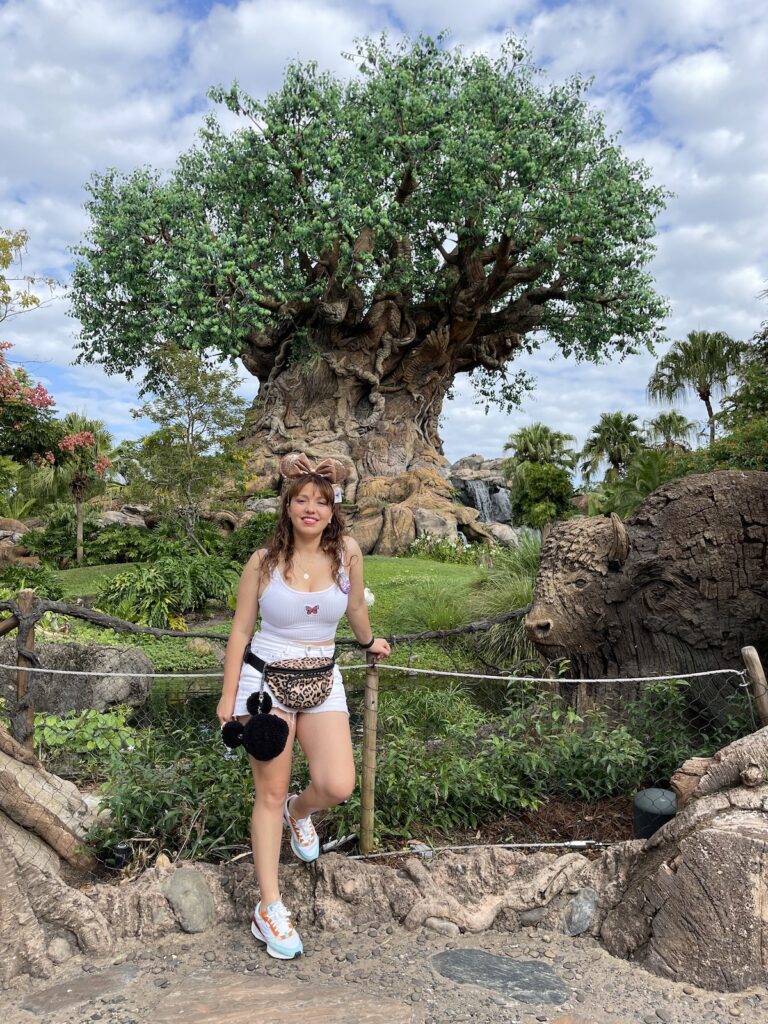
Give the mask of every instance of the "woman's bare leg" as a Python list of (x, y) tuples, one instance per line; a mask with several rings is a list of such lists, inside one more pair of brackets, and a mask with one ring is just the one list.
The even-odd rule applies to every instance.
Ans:
[(296, 729), (296, 736), (308, 760), (311, 780), (309, 786), (291, 803), (290, 812), (294, 818), (301, 819), (317, 811), (337, 804), (348, 798), (354, 788), (355, 780), (354, 762), (348, 715), (343, 712), (329, 712), (310, 714), (299, 714)]
[(254, 782), (255, 793), (251, 826), (251, 839), (254, 865), (262, 903), (265, 907), (280, 897), (278, 871), (283, 825), (283, 809), (289, 786), (292, 760), (292, 751), (296, 728), (295, 717), (277, 711), (271, 712), (285, 718), (289, 725), (289, 733), (284, 752), (269, 761), (259, 761), (249, 756)]

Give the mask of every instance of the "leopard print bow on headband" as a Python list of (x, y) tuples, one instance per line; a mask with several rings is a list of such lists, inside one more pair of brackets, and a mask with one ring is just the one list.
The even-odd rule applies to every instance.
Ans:
[(340, 461), (333, 458), (326, 458), (313, 466), (305, 453), (291, 453), (282, 457), (279, 463), (279, 472), (285, 479), (294, 479), (307, 474), (314, 474), (322, 477), (333, 484), (340, 484), (348, 477), (348, 468)]

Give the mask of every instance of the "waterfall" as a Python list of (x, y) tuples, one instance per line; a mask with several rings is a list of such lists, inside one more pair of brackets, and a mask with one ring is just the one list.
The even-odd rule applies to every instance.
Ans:
[(465, 480), (463, 483), (471, 505), (480, 512), (479, 519), (482, 522), (491, 522), (494, 518), (494, 513), (490, 490), (488, 483), (480, 480)]

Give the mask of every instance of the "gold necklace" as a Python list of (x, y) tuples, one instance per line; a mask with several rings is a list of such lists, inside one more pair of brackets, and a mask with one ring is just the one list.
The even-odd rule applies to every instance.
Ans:
[[(303, 565), (299, 562), (298, 568), (303, 572), (303, 578), (306, 582), (310, 580), (310, 573), (303, 569)], [(295, 555), (294, 556), (294, 560), (298, 562)]]

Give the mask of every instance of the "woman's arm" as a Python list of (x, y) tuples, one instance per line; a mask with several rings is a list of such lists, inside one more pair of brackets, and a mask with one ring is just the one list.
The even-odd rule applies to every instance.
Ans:
[(377, 637), (371, 646), (366, 646), (374, 635), (370, 625), (368, 609), (364, 596), (363, 558), (358, 544), (352, 537), (346, 537), (344, 541), (350, 587), (346, 616), (356, 638), (361, 645), (366, 647), (366, 651), (379, 657), (388, 657), (391, 652), (390, 646), (385, 638)]
[(252, 637), (258, 614), (259, 582), (259, 572), (264, 551), (260, 550), (253, 554), (246, 565), (239, 583), (236, 606), (230, 637), (227, 645), (224, 666), (224, 678), (221, 697), (218, 703), (216, 714), (221, 724), (232, 719), (245, 647)]

